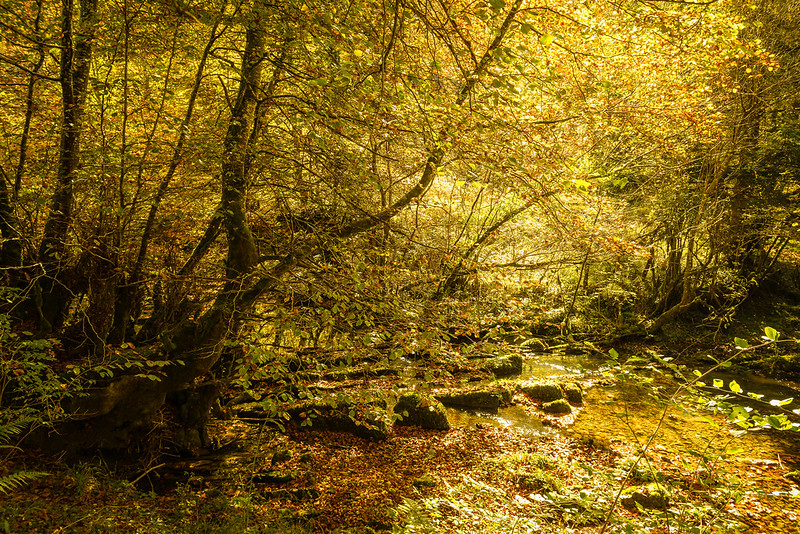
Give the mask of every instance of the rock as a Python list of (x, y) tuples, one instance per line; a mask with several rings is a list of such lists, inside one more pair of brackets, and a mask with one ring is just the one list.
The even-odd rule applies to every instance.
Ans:
[(550, 402), (546, 402), (542, 404), (541, 408), (544, 412), (556, 414), (566, 414), (571, 413), (572, 409), (569, 403), (564, 399), (559, 399)]
[(519, 389), (526, 395), (532, 399), (539, 400), (545, 402), (554, 401), (565, 398), (561, 388), (558, 384), (550, 383), (523, 383), (519, 385)]
[[(323, 421), (322, 425), (327, 429), (333, 431), (337, 431), (348, 432), (369, 441), (385, 441), (388, 437), (390, 429), (384, 419), (370, 416), (353, 419), (347, 413), (335, 412), (333, 411), (322, 416)], [(319, 418), (313, 424), (319, 428)]]
[(621, 498), (621, 502), (627, 509), (637, 509), (637, 504), (643, 508), (650, 509), (662, 509), (668, 507), (669, 503), (669, 497), (664, 488), (657, 483), (651, 483), (644, 486), (636, 486), (628, 488), (624, 490)]
[(493, 373), (495, 377), (501, 377), (513, 375), (521, 373), (523, 364), (521, 355), (516, 354), (505, 356), (501, 356), (489, 359), (484, 365), (485, 368)]
[(286, 449), (282, 450), (279, 450), (274, 453), (271, 460), (272, 466), (289, 461), (293, 458), (293, 451)]
[(446, 406), (458, 406), (475, 408), (496, 409), (504, 403), (501, 394), (495, 392), (484, 390), (478, 390), (476, 391), (448, 392), (434, 395), (436, 399)]
[(581, 387), (576, 383), (567, 383), (563, 385), (563, 389), (567, 399), (570, 403), (579, 404), (583, 404), (583, 393)]
[(416, 393), (410, 393), (400, 396), (394, 408), (394, 413), (402, 415), (403, 419), (395, 423), (402, 426), (419, 426), (423, 428), (441, 430), (449, 430), (450, 426), (445, 409), (441, 402), (428, 395), (423, 395)]
[(388, 437), (390, 429), (386, 421), (386, 403), (383, 399), (362, 403), (333, 398), (323, 401), (299, 402), (287, 410), (293, 422), (309, 430), (323, 430), (347, 432), (371, 441), (385, 441)]
[(259, 402), (243, 402), (233, 407), (233, 412), (236, 417), (252, 419), (268, 419), (270, 415)]
[(412, 481), (412, 486), (418, 489), (425, 487), (435, 487), (437, 484), (436, 480), (429, 474), (426, 474)]

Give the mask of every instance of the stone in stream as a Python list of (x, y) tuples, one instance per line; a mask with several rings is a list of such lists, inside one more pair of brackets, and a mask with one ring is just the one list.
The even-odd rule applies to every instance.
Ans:
[(549, 402), (565, 398), (560, 385), (553, 383), (520, 383), (518, 387), (523, 393), (532, 399)]
[(495, 410), (505, 403), (503, 395), (497, 392), (485, 390), (476, 390), (474, 391), (460, 391), (440, 393), (435, 394), (435, 398), (443, 404), (447, 406), (453, 406), (473, 408), (479, 408)]
[(445, 430), (449, 430), (450, 424), (447, 418), (446, 411), (442, 403), (431, 396), (417, 393), (408, 393), (401, 396), (394, 408), (394, 413), (402, 415), (402, 419), (395, 424), (402, 426), (419, 426), (426, 429)]
[(484, 368), (492, 372), (495, 377), (502, 377), (521, 374), (523, 365), (522, 355), (516, 354), (512, 354), (507, 356), (500, 356), (492, 358), (486, 361), (484, 365)]
[(563, 384), (563, 389), (567, 399), (570, 403), (579, 404), (583, 404), (583, 393), (581, 387), (576, 383), (572, 382)]
[(572, 409), (569, 403), (564, 399), (559, 399), (550, 402), (546, 402), (542, 404), (541, 408), (544, 412), (556, 414), (566, 414), (571, 413)]

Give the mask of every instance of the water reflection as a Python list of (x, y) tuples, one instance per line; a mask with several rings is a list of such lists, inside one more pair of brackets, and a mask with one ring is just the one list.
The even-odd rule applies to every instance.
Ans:
[(523, 365), (523, 369), (520, 378), (539, 378), (569, 375), (583, 375), (592, 372), (598, 371), (604, 363), (598, 359), (591, 358), (584, 355), (569, 355), (561, 353), (530, 353), (524, 358)]
[(481, 410), (454, 408), (447, 408), (448, 419), (453, 427), (472, 427), (476, 425), (492, 425), (501, 429), (513, 429), (519, 433), (527, 435), (542, 435), (557, 432), (557, 429), (551, 426), (543, 425), (539, 419), (526, 413), (525, 408), (520, 406), (513, 406), (500, 408), (495, 412)]

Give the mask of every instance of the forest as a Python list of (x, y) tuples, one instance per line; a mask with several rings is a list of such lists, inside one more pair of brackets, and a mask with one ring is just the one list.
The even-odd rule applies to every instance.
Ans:
[(336, 532), (671, 533), (800, 533), (800, 203), (800, 4), (794, 0), (4, 0), (0, 6), (0, 530), (5, 532), (280, 533)]

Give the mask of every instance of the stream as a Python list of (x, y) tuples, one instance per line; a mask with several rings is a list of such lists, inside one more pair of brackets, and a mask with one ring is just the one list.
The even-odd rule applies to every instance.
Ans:
[[(575, 419), (575, 423), (566, 429), (544, 424), (536, 417), (529, 414), (523, 406), (502, 407), (494, 412), (447, 407), (449, 420), (453, 426), (491, 425), (529, 435), (545, 435), (562, 432), (575, 437), (607, 445), (614, 442), (645, 442), (662, 418), (663, 408), (655, 406), (647, 388), (631, 385), (623, 390), (617, 385), (600, 380), (606, 363), (601, 359), (588, 356), (557, 353), (538, 352), (525, 354), (522, 374), (516, 377), (522, 380), (551, 379), (582, 382), (595, 380), (596, 384), (585, 391), (585, 402)], [(653, 444), (669, 450), (702, 451), (712, 444), (724, 448), (732, 445), (731, 435), (708, 421), (707, 413), (689, 414), (673, 406), (668, 408)], [(714, 371), (704, 378), (705, 383), (712, 384), (714, 379), (722, 380), (727, 391), (732, 381), (736, 381), (744, 394), (751, 393), (778, 400), (794, 398), (785, 408), (794, 409), (800, 407), (800, 388), (798, 384), (751, 375), (738, 374), (727, 371)], [(744, 449), (744, 454), (754, 457), (780, 459), (781, 454), (800, 455), (800, 443), (795, 433), (757, 430), (735, 439), (736, 447)], [(732, 398), (728, 400), (753, 408), (764, 414), (771, 413), (771, 406), (745, 398)]]

